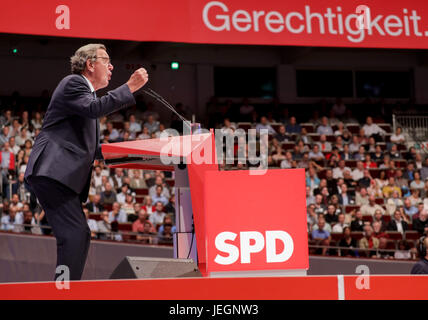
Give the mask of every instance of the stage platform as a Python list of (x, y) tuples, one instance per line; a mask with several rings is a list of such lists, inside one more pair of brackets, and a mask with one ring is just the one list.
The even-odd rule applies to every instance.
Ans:
[(406, 300), (413, 300), (428, 299), (428, 276), (412, 276), (392, 275), (384, 276), (379, 275), (369, 276), (351, 276), (338, 275), (334, 276), (279, 277), (259, 278), (187, 278), (165, 279), (123, 280), (74, 281), (69, 283), (69, 289), (57, 289), (55, 282), (14, 283), (0, 284), (0, 300), (6, 300), (20, 299), (25, 300), (302, 300), (377, 300), (381, 299)]

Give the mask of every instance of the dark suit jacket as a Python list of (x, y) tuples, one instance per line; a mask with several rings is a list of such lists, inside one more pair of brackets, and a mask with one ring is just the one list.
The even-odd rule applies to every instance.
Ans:
[[(394, 219), (393, 219), (388, 223), (387, 230), (390, 231), (397, 231), (397, 225)], [(407, 231), (409, 228), (407, 222), (406, 222), (402, 220), (401, 223), (402, 223), (403, 231)]]
[(128, 86), (125, 84), (109, 92), (101, 98), (95, 98), (86, 80), (80, 75), (74, 74), (65, 77), (58, 85), (53, 94), (44, 119), (42, 129), (35, 141), (25, 173), (26, 182), (32, 185), (28, 178), (32, 176), (44, 176), (55, 180), (65, 185), (77, 193), (82, 201), (86, 201), (88, 194), (93, 161), (102, 157), (99, 141), (99, 127), (98, 118), (128, 106), (135, 104), (135, 99)]

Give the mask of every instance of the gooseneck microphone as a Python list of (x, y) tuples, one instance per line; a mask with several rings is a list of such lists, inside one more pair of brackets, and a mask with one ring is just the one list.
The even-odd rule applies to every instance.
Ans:
[(148, 89), (143, 89), (143, 92), (148, 95), (155, 99), (159, 102), (161, 103), (175, 114), (184, 122), (190, 124), (191, 122), (179, 114), (172, 105), (161, 96), (154, 91), (150, 88), (146, 88)]

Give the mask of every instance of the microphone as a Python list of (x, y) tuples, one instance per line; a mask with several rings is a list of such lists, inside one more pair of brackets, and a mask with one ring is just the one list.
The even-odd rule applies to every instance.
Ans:
[(150, 88), (149, 88), (141, 90), (145, 93), (155, 99), (166, 107), (179, 117), (182, 121), (187, 123), (191, 123), (190, 121), (186, 119), (176, 111), (174, 107), (161, 96), (155, 92), (155, 91)]

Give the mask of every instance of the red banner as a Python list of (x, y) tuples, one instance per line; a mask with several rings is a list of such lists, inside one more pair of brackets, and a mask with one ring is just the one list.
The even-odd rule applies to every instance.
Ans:
[(222, 0), (218, 1), (202, 0), (164, 0), (154, 1), (142, 0), (102, 1), (94, 0), (90, 2), (79, 0), (47, 0), (39, 1), (29, 0), (13, 1), (7, 0), (1, 2), (0, 15), (0, 33), (32, 34), (53, 36), (150, 41), (163, 41), (197, 43), (230, 44), (276, 45), (394, 48), (428, 48), (428, 3), (424, 0), (410, 0), (406, 1), (392, 0), (324, 0), (290, 1)]

